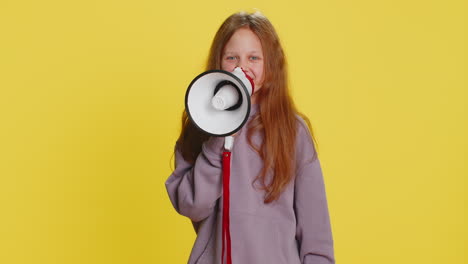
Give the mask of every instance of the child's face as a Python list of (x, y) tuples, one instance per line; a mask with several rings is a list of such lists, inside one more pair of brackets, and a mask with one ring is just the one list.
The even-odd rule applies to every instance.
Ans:
[(234, 32), (234, 33), (230, 39), (225, 45), (223, 53), (221, 66), (223, 70), (231, 72), (237, 67), (241, 67), (254, 81), (254, 92), (259, 90), (262, 86), (264, 81), (264, 69), (263, 52), (260, 40), (257, 35), (247, 28), (241, 28)]

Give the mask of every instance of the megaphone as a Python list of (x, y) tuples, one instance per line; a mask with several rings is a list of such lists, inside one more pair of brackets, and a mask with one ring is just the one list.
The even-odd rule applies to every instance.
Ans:
[(253, 80), (240, 68), (238, 67), (232, 72), (221, 70), (210, 70), (202, 73), (195, 78), (190, 84), (186, 92), (185, 99), (185, 107), (189, 118), (199, 129), (210, 135), (219, 137), (232, 135), (241, 129), (243, 125), (247, 122), (250, 112), (251, 106), (250, 98), (254, 90), (254, 85)]

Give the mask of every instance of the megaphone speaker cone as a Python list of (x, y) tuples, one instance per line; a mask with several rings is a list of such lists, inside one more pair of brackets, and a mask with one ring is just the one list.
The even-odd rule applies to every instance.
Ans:
[(251, 107), (249, 90), (245, 83), (235, 75), (229, 72), (221, 70), (211, 70), (202, 73), (195, 78), (188, 87), (185, 98), (185, 103), (186, 111), (190, 119), (199, 129), (212, 136), (227, 136), (236, 133), (247, 121)]

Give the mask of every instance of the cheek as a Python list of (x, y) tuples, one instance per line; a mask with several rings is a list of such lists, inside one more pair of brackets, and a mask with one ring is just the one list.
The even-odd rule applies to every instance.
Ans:
[(223, 61), (221, 64), (221, 69), (226, 71), (231, 72), (234, 70), (234, 64), (229, 62)]
[(263, 82), (264, 78), (264, 71), (263, 66), (260, 66), (255, 68), (255, 74), (257, 77), (257, 81), (259, 82)]

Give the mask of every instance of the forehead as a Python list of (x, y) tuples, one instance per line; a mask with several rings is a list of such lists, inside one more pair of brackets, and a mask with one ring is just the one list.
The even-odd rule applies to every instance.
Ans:
[(237, 29), (226, 44), (224, 48), (224, 52), (262, 52), (262, 47), (261, 42), (257, 35), (250, 29), (246, 27)]

